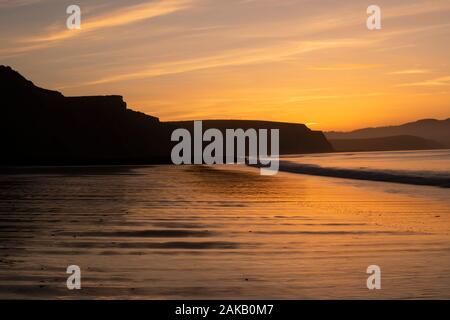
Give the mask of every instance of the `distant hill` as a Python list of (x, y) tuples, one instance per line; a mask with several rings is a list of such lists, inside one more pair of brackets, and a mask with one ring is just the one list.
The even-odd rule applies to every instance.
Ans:
[[(381, 138), (397, 136), (413, 136), (424, 139), (431, 140), (447, 148), (450, 148), (450, 118), (445, 120), (425, 119), (396, 126), (391, 126), (361, 129), (349, 132), (326, 132), (325, 134), (329, 140), (346, 139), (364, 139)], [(423, 141), (416, 140), (419, 144), (423, 144)], [(404, 142), (412, 143), (411, 139)]]
[[(0, 159), (0, 165), (66, 165), (171, 163), (170, 155), (174, 143), (170, 140), (173, 129), (187, 125), (187, 122), (160, 122), (158, 118), (128, 109), (121, 96), (66, 97), (59, 92), (40, 88), (9, 67), (0, 65), (1, 106), (0, 111), (0, 141), (2, 148), (2, 155)], [(205, 127), (210, 125), (238, 127), (255, 126), (254, 129), (265, 128), (281, 128), (280, 144), (283, 152), (290, 153), (321, 152), (332, 151), (332, 147), (321, 132), (311, 131), (305, 125), (255, 121), (238, 121), (227, 120), (216, 122), (205, 121)]]
[[(252, 120), (203, 120), (203, 131), (212, 128), (219, 129), (225, 137), (225, 129), (236, 129), (240, 128), (246, 130), (251, 128), (258, 129), (280, 129), (280, 154), (294, 154), (307, 153), (332, 152), (333, 148), (321, 131), (313, 131), (303, 124), (264, 121)], [(192, 135), (193, 129), (193, 121), (180, 121), (176, 122), (168, 122), (171, 124), (178, 127), (188, 129)], [(268, 139), (270, 140), (270, 135)]]
[(329, 140), (336, 152), (370, 151), (382, 151), (405, 150), (416, 150), (439, 149), (445, 148), (443, 145), (435, 141), (413, 136), (403, 135), (399, 136), (385, 137), (379, 138), (357, 139), (333, 139)]

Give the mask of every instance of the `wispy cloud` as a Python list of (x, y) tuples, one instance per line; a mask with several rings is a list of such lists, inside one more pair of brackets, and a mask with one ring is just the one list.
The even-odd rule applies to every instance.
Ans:
[(42, 0), (0, 0), (0, 8), (9, 8), (25, 6), (30, 5), (44, 1)]
[(380, 67), (384, 66), (381, 64), (338, 64), (334, 65), (324, 66), (313, 67), (309, 68), (309, 70), (320, 71), (349, 71), (354, 70), (371, 69)]
[(440, 77), (432, 79), (416, 82), (411, 83), (407, 83), (396, 85), (399, 87), (406, 87), (425, 86), (446, 86), (450, 85), (450, 76), (443, 76), (445, 77)]
[(424, 74), (431, 73), (431, 71), (427, 69), (409, 69), (407, 70), (401, 70), (388, 73), (388, 74), (399, 75), (409, 75), (420, 74)]
[(293, 56), (307, 53), (312, 51), (336, 48), (347, 48), (371, 45), (375, 40), (361, 39), (335, 39), (331, 40), (305, 41), (292, 41), (279, 44), (273, 44), (269, 47), (233, 50), (220, 54), (188, 60), (183, 60), (152, 65), (138, 71), (102, 78), (76, 86), (92, 85), (144, 78), (148, 78), (189, 72), (213, 68), (252, 64), (266, 62), (274, 62), (287, 60)]
[(413, 3), (407, 2), (407, 3), (389, 8), (389, 10), (384, 10), (383, 15), (384, 18), (395, 18), (415, 16), (428, 14), (432, 13), (450, 11), (450, 2), (446, 0), (435, 0), (433, 1), (425, 1), (417, 3)]
[(55, 31), (53, 30), (46, 34), (23, 39), (23, 42), (33, 43), (52, 42), (63, 40), (82, 34), (84, 34), (98, 30), (108, 28), (122, 26), (170, 14), (182, 10), (184, 10), (192, 6), (194, 0), (161, 0), (156, 2), (148, 2), (141, 4), (119, 9), (109, 13), (97, 16), (83, 21), (81, 26), (81, 30), (67, 30), (67, 29)]
[(379, 92), (372, 92), (370, 93), (359, 93), (355, 94), (333, 95), (313, 95), (295, 96), (290, 98), (285, 101), (285, 103), (299, 103), (308, 101), (321, 100), (339, 99), (344, 98), (365, 97), (370, 97), (383, 95), (383, 93)]
[[(399, 29), (391, 32), (385, 32), (381, 35), (377, 37), (340, 38), (316, 40), (295, 41), (294, 38), (283, 39), (280, 41), (272, 41), (264, 47), (255, 47), (244, 49), (234, 49), (203, 57), (174, 61), (163, 62), (144, 66), (140, 65), (138, 69), (130, 70), (127, 72), (121, 71), (114, 74), (111, 71), (108, 76), (100, 77), (94, 80), (74, 85), (67, 85), (59, 89), (80, 87), (138, 79), (148, 78), (185, 73), (214, 68), (253, 64), (267, 62), (285, 61), (299, 55), (314, 51), (326, 50), (340, 48), (360, 48), (372, 46), (378, 43), (382, 43), (407, 34), (414, 34), (427, 31), (446, 28), (450, 24), (446, 23), (423, 27)], [(382, 64), (367, 64), (363, 63), (359, 64), (342, 64), (326, 66), (318, 66), (315, 70), (335, 70), (339, 71), (365, 69), (382, 67)]]

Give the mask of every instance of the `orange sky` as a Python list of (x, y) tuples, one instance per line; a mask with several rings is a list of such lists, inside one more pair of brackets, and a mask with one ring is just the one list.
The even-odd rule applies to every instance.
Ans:
[(400, 123), (421, 118), (450, 118), (450, 2), (437, 0), (393, 0), (375, 1), (382, 8), (382, 30), (370, 31), (366, 28), (366, 9), (373, 1), (249, 0), (192, 0), (132, 1), (104, 0), (77, 1), (82, 10), (82, 31), (70, 31), (65, 28), (66, 8), (71, 1), (42, 0), (0, 1), (0, 63), (10, 65), (40, 86), (59, 90), (68, 95), (122, 94), (130, 107), (159, 117), (163, 120), (209, 119), (218, 118), (274, 120), (307, 123), (311, 128), (325, 130), (347, 130), (361, 127)]

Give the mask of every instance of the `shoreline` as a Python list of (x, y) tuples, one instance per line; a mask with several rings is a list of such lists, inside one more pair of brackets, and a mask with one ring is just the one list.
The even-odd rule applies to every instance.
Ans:
[[(99, 298), (154, 299), (194, 298), (235, 299), (268, 297), (292, 299), (307, 298), (448, 298), (449, 238), (448, 229), (450, 204), (445, 190), (437, 188), (420, 188), (413, 186), (357, 181), (350, 183), (336, 179), (280, 172), (278, 176), (264, 177), (248, 166), (208, 166), (158, 166), (152, 167), (119, 168), (124, 174), (62, 175), (43, 174), (2, 176), (2, 186), (8, 186), (8, 192), (0, 193), (0, 236), (3, 240), (0, 260), (0, 297), (10, 299), (23, 298), (30, 299), (38, 295), (43, 299)], [(380, 265), (383, 276), (383, 289), (375, 293), (366, 289), (366, 267), (373, 264)], [(70, 293), (65, 286), (66, 267), (72, 264), (79, 265), (82, 271), (82, 290)]]

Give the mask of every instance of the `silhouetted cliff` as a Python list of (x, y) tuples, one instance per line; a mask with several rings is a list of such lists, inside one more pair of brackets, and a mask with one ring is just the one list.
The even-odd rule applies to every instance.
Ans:
[[(64, 97), (60, 92), (39, 88), (9, 67), (0, 66), (0, 88), (2, 89), (0, 115), (0, 142), (2, 146), (1, 165), (21, 165), (122, 164), (157, 163), (171, 163), (170, 156), (172, 148), (175, 143), (171, 142), (171, 133), (178, 127), (190, 126), (191, 122), (160, 122), (158, 118), (128, 109), (121, 96)], [(280, 129), (280, 153), (332, 152), (332, 147), (321, 132), (311, 131), (305, 125), (259, 121), (242, 121), (226, 120), (224, 121), (204, 121), (204, 128), (215, 127), (221, 129), (229, 128)]]
[[(264, 121), (246, 120), (203, 120), (203, 131), (204, 131), (210, 128), (216, 128), (220, 130), (225, 137), (225, 129), (236, 129), (240, 128), (244, 130), (251, 129), (280, 129), (280, 154), (294, 154), (307, 153), (332, 152), (333, 148), (321, 131), (313, 131), (302, 124)], [(188, 129), (193, 135), (193, 121), (180, 121), (176, 122), (168, 122), (175, 126)]]
[(1, 164), (96, 164), (169, 162), (171, 146), (170, 137), (173, 127), (167, 124), (163, 124), (156, 118), (128, 109), (121, 96), (71, 97), (65, 97), (59, 92), (39, 88), (9, 67), (0, 66), (0, 81), (2, 105), (0, 112), (0, 138), (2, 150)]

